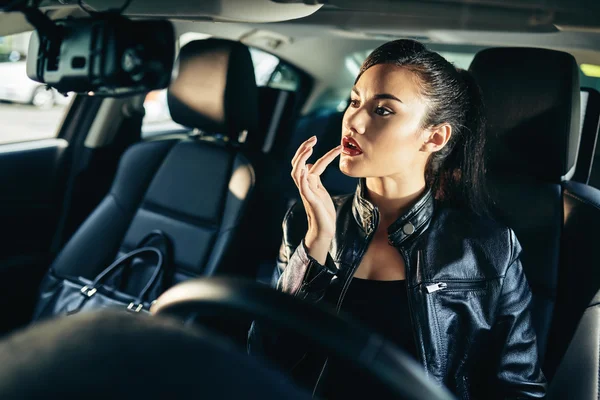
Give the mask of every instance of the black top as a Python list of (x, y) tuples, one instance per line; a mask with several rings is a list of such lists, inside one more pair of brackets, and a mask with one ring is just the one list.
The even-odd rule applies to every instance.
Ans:
[[(409, 309), (406, 284), (406, 280), (386, 281), (369, 280), (353, 278), (348, 289), (342, 305), (342, 312), (350, 314), (358, 323), (390, 340), (407, 353), (416, 359), (416, 348)], [(346, 398), (383, 398), (383, 394), (379, 395), (378, 388), (365, 383), (364, 374), (357, 375), (356, 371), (350, 371), (335, 360), (330, 359), (325, 377), (323, 397), (327, 399)]]

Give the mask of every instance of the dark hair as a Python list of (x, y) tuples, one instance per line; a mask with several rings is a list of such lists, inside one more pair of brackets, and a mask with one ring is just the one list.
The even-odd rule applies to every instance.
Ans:
[(429, 50), (421, 43), (411, 40), (396, 40), (385, 44), (374, 50), (364, 62), (356, 80), (370, 67), (380, 64), (393, 64), (408, 69), (418, 77), (421, 93), (430, 104), (423, 121), (423, 128), (448, 123), (452, 128), (451, 138), (443, 149), (430, 155), (424, 175), (437, 200), (463, 206), (480, 215), (488, 215), (488, 199), (485, 184), (484, 144), (485, 140), (485, 124), (484, 107), (480, 89), (471, 74), (467, 71), (458, 69), (437, 53)]

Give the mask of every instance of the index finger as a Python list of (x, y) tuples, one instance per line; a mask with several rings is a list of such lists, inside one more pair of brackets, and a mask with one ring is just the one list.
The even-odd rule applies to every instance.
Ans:
[(330, 163), (340, 154), (342, 149), (342, 145), (339, 145), (328, 152), (318, 160), (315, 163), (312, 167), (309, 172), (312, 174), (321, 175)]
[(308, 145), (308, 147), (312, 147), (316, 144), (317, 140), (316, 136), (312, 136), (312, 137), (303, 142), (298, 148), (295, 154), (292, 159), (291, 164), (294, 165), (296, 161), (307, 148)]

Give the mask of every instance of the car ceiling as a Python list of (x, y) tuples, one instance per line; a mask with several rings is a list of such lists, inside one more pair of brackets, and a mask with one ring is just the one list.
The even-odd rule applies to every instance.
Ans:
[[(474, 50), (491, 46), (526, 46), (551, 48), (571, 52), (580, 63), (600, 64), (600, 0), (442, 0), (405, 1), (389, 0), (327, 0), (323, 7), (317, 0), (133, 0), (126, 13), (133, 17), (168, 17), (175, 23), (178, 33), (195, 32), (241, 41), (249, 45), (266, 50), (305, 70), (319, 82), (327, 82), (331, 86), (345, 85), (348, 77), (340, 77), (339, 72), (347, 55), (359, 51), (365, 51), (393, 38), (412, 37), (423, 41), (436, 51), (470, 48)], [(74, 4), (78, 0), (46, 0), (41, 4), (57, 18), (69, 15), (78, 16), (83, 14)], [(19, 32), (31, 29), (19, 13), (0, 14), (0, 35)], [(116, 7), (124, 0), (86, 0), (86, 4), (98, 10)]]
[(414, 38), (424, 41), (435, 51), (476, 51), (481, 48), (493, 46), (522, 46), (551, 48), (569, 52), (575, 56), (580, 63), (600, 64), (600, 34), (585, 32), (525, 33), (478, 32), (459, 30), (402, 30), (390, 31), (386, 34), (372, 35), (331, 25), (320, 26), (298, 20), (293, 22), (267, 24), (214, 24), (203, 22), (176, 22), (177, 31), (181, 34), (187, 32), (199, 32), (240, 41), (252, 46), (266, 50), (299, 67), (315, 77), (324, 80), (331, 80), (336, 76), (346, 56), (352, 53), (372, 49), (389, 40), (404, 37)]

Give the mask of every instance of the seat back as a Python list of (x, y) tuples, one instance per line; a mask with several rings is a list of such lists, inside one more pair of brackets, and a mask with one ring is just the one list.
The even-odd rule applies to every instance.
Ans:
[(600, 241), (600, 232), (596, 228), (600, 222), (600, 191), (590, 186), (570, 180), (575, 174), (581, 131), (578, 124), (580, 120), (578, 70), (575, 60), (569, 54), (548, 50), (522, 49), (489, 49), (478, 54), (470, 68), (480, 84), (488, 107), (489, 163), (488, 169), (499, 218), (514, 229), (523, 247), (522, 263), (533, 293), (532, 318), (537, 335), (540, 357), (546, 377), (552, 380), (587, 306), (600, 288), (600, 255), (594, 248)]
[(563, 216), (564, 220), (562, 229), (559, 280), (554, 319), (550, 333), (545, 370), (547, 376), (551, 380), (557, 367), (561, 362), (569, 344), (572, 340), (578, 325), (588, 306), (600, 288), (600, 254), (596, 251), (596, 247), (600, 241), (600, 233), (597, 228), (600, 223), (600, 190), (578, 182), (564, 182), (563, 187)]
[[(264, 281), (271, 272), (270, 268), (277, 255), (281, 239), (281, 223), (286, 211), (286, 204), (285, 199), (281, 192), (281, 183), (290, 177), (289, 172), (289, 160), (285, 160), (281, 150), (289, 139), (291, 129), (296, 119), (299, 108), (297, 94), (291, 91), (267, 87), (259, 87), (259, 122), (258, 131), (266, 133), (259, 136), (265, 139), (261, 142), (255, 141), (253, 148), (253, 163), (257, 177), (255, 193), (249, 205), (252, 212), (248, 214), (240, 233), (243, 239), (235, 243), (241, 257), (236, 263), (244, 263), (252, 274), (251, 278)], [(257, 235), (257, 227), (260, 227), (260, 234)]]
[(243, 215), (254, 185), (254, 170), (241, 149), (250, 142), (249, 132), (257, 133), (258, 97), (252, 61), (248, 49), (240, 43), (223, 40), (209, 39), (189, 43), (180, 50), (177, 74), (168, 90), (168, 101), (171, 114), (175, 122), (194, 129), (197, 135), (184, 139), (180, 137), (142, 142), (131, 147), (121, 159), (116, 177), (109, 193), (66, 245), (53, 263), (52, 268), (58, 275), (71, 275), (92, 278), (105, 268), (115, 257), (134, 248), (143, 237), (155, 229), (165, 232), (172, 242), (177, 281), (200, 275), (212, 275), (219, 270)]
[(542, 49), (518, 48), (496, 48), (480, 51), (473, 60), (470, 69), (480, 86), (487, 109), (487, 137), (488, 179), (494, 203), (494, 215), (501, 221), (514, 230), (523, 248), (521, 260), (533, 294), (532, 319), (537, 336), (541, 362), (545, 356), (557, 292), (560, 260), (560, 246), (563, 223), (563, 205), (562, 182), (573, 174), (579, 141), (579, 80), (577, 64), (572, 56), (566, 53)]
[(597, 400), (600, 396), (600, 292), (598, 292), (589, 304), (584, 313), (566, 353), (549, 388), (547, 398), (549, 400), (569, 399), (588, 400)]
[(600, 128), (600, 92), (592, 88), (582, 88), (581, 91), (581, 122), (582, 120), (581, 129), (582, 134), (577, 164), (576, 172), (573, 180), (579, 182), (600, 188), (600, 154), (596, 154), (597, 139)]

